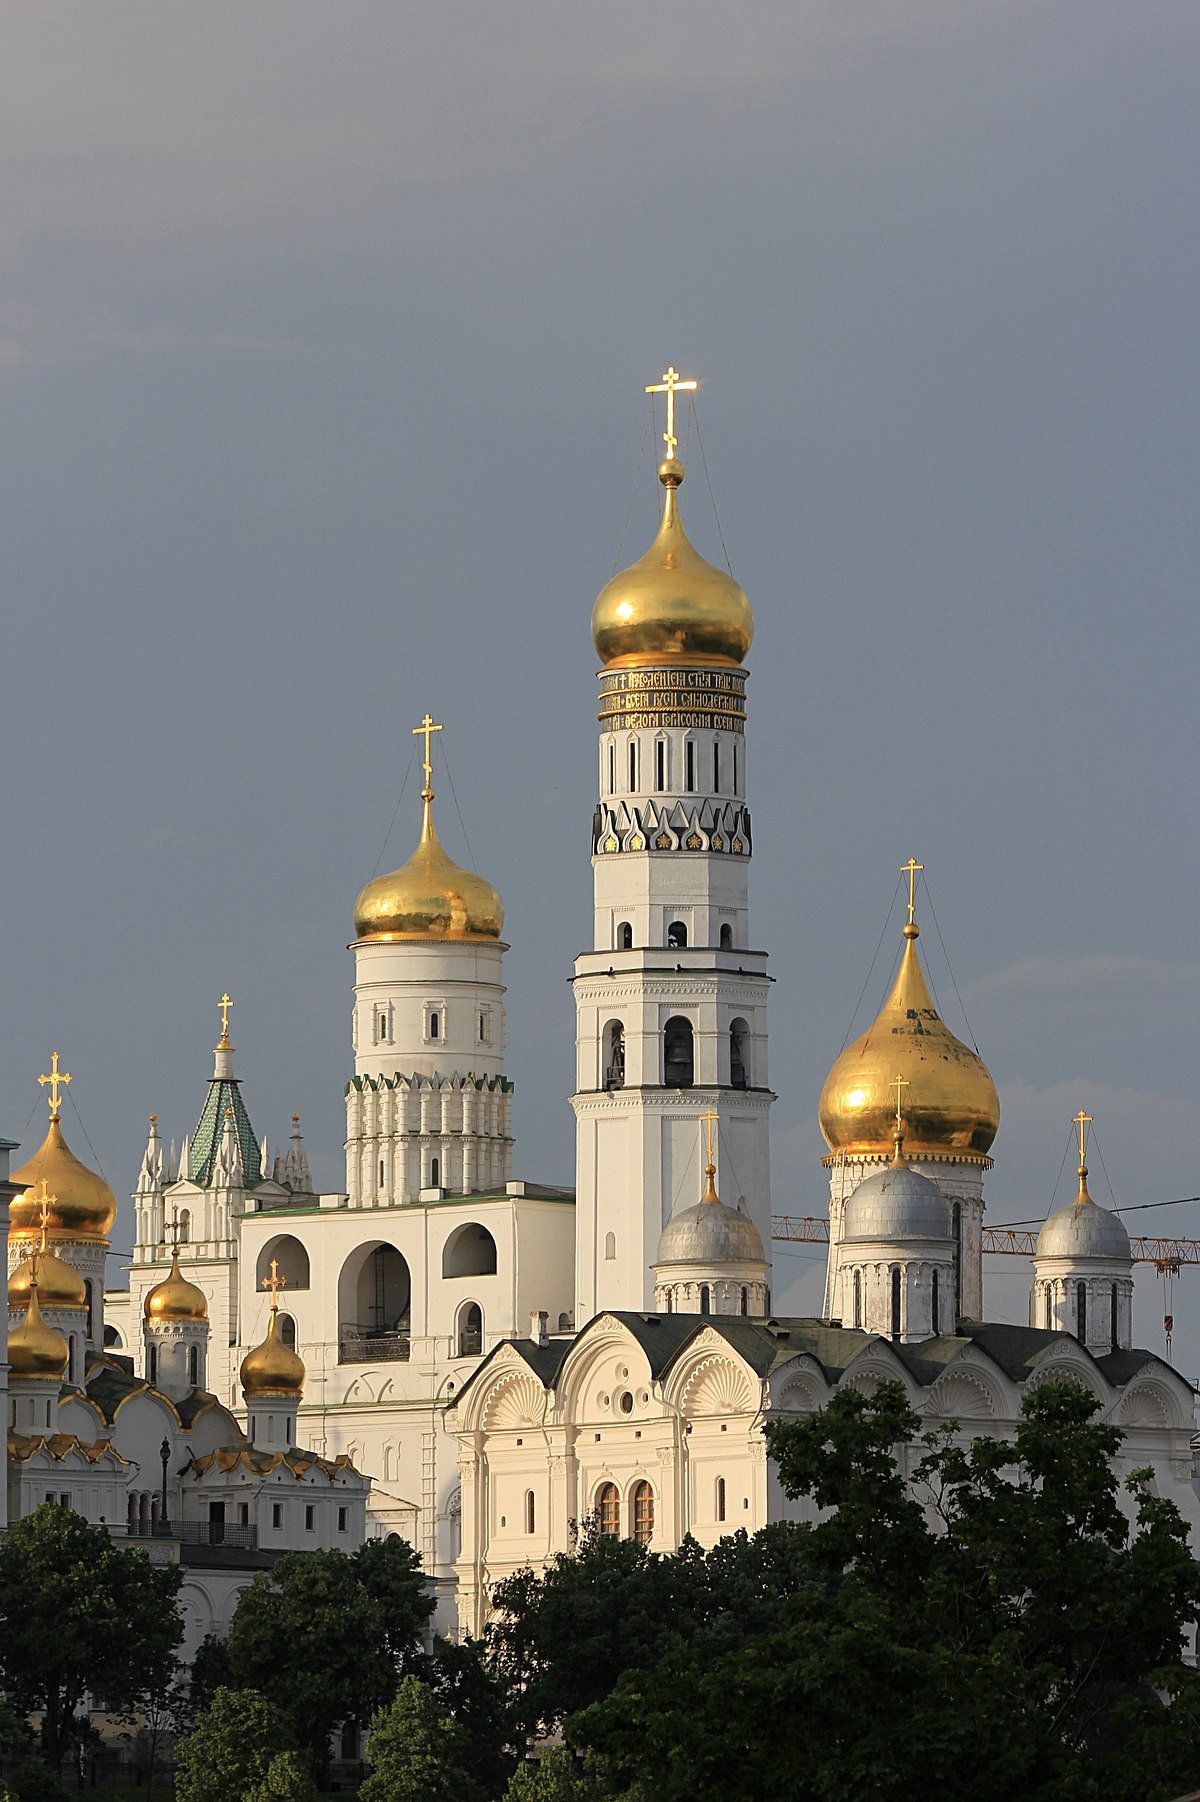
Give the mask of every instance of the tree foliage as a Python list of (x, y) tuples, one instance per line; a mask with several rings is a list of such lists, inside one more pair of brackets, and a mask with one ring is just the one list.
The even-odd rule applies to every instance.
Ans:
[[(267, 1797), (280, 1793), (264, 1788), (279, 1754), (293, 1752), (291, 1724), (283, 1711), (257, 1690), (219, 1687), (208, 1709), (199, 1717), (192, 1732), (180, 1741), (176, 1749), (175, 1788), (176, 1802), (244, 1802), (248, 1795)], [(302, 1788), (297, 1798), (306, 1797)]]
[(0, 1541), (0, 1679), (10, 1702), (22, 1713), (42, 1715), (41, 1746), (45, 1761), (57, 1767), (73, 1734), (76, 1715), (86, 1693), (116, 1713), (130, 1713), (142, 1697), (169, 1685), (182, 1629), (175, 1603), (182, 1575), (176, 1566), (152, 1564), (139, 1548), (116, 1546), (106, 1529), (93, 1527), (72, 1510), (45, 1503), (13, 1524)]
[(607, 1802), (612, 1793), (603, 1783), (593, 1760), (580, 1761), (570, 1748), (562, 1745), (547, 1747), (536, 1761), (524, 1762), (514, 1772), (503, 1795), (503, 1802)]
[(488, 1802), (487, 1792), (476, 1783), (471, 1770), (471, 1748), (467, 1734), (424, 1682), (411, 1675), (403, 1679), (392, 1703), (377, 1713), (371, 1723), (368, 1752), (371, 1770), (360, 1791), (361, 1802)]

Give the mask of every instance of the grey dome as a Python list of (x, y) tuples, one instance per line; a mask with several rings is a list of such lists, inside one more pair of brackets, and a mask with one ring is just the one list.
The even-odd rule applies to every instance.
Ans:
[(935, 1182), (904, 1163), (893, 1163), (865, 1180), (854, 1191), (846, 1204), (843, 1239), (860, 1241), (949, 1240), (953, 1237), (949, 1206)]
[(697, 1264), (707, 1266), (729, 1263), (765, 1265), (766, 1261), (761, 1238), (750, 1217), (714, 1198), (696, 1203), (671, 1217), (661, 1235), (655, 1260), (655, 1266), (671, 1264)]
[(1082, 1197), (1051, 1214), (1039, 1232), (1035, 1255), (1038, 1259), (1054, 1257), (1131, 1260), (1131, 1247), (1128, 1233), (1118, 1217), (1095, 1203), (1084, 1189)]

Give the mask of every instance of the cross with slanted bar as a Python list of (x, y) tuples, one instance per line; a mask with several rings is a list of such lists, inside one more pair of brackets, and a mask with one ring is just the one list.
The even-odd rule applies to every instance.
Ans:
[(1092, 1123), (1093, 1117), (1086, 1114), (1081, 1107), (1078, 1114), (1073, 1117), (1073, 1123), (1078, 1127), (1079, 1137), (1079, 1157), (1081, 1167), (1086, 1163), (1086, 1125)]
[(431, 715), (427, 712), (419, 726), (412, 729), (413, 735), (423, 736), (425, 741), (423, 762), (424, 782), (423, 799), (433, 799), (431, 780), (431, 738), (433, 733), (443, 731), (443, 725), (434, 723)]
[(228, 1046), (228, 1017), (230, 1009), (235, 1005), (228, 992), (224, 992), (217, 1006), (222, 1018), (222, 1027), (220, 1043), (221, 1047)]
[(273, 1312), (278, 1308), (278, 1291), (286, 1285), (286, 1278), (279, 1274), (277, 1259), (272, 1258), (270, 1266), (270, 1275), (262, 1278), (262, 1288), (271, 1290), (271, 1306)]
[(50, 1085), (49, 1103), (51, 1121), (59, 1118), (60, 1088), (72, 1082), (71, 1074), (59, 1071), (59, 1055), (56, 1050), (51, 1056), (51, 1074), (39, 1074), (38, 1081), (41, 1086)]
[(667, 448), (668, 459), (674, 457), (678, 441), (674, 431), (674, 399), (676, 391), (695, 391), (698, 386), (697, 380), (683, 380), (672, 364), (664, 374), (660, 382), (645, 387), (646, 394), (666, 393), (666, 429), (663, 435)]
[(907, 874), (909, 879), (908, 920), (909, 925), (914, 924), (915, 908), (915, 895), (916, 877), (919, 872), (923, 872), (924, 866), (911, 857), (902, 868), (901, 874)]

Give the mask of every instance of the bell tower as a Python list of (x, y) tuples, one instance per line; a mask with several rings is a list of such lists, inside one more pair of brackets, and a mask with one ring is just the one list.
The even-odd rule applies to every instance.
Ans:
[(728, 1200), (745, 1208), (765, 1244), (770, 1238), (766, 954), (752, 948), (748, 898), (751, 825), (747, 799), (744, 660), (755, 628), (749, 601), (732, 576), (700, 558), (683, 529), (675, 420), (676, 395), (696, 388), (672, 367), (646, 392), (666, 396), (666, 456), (657, 471), (664, 493), (661, 528), (646, 555), (606, 584), (592, 611), (592, 636), (599, 658), (599, 797), (593, 820), (594, 946), (575, 962), (577, 1173), (576, 1321), (581, 1324), (600, 1309), (653, 1307), (655, 1258), (662, 1230), (678, 1204), (690, 1202), (698, 1186), (698, 1121), (712, 1108), (721, 1116), (720, 1150)]

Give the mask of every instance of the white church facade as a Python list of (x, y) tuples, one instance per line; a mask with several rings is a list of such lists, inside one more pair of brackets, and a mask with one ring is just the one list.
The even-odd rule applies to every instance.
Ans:
[[(9, 1396), (10, 1506), (20, 1513), (53, 1487), (49, 1465), (90, 1472), (90, 1516), (129, 1529), (154, 1515), (208, 1529), (248, 1527), (259, 1550), (399, 1533), (418, 1549), (439, 1598), (438, 1625), (479, 1632), (497, 1578), (567, 1548), (582, 1518), (664, 1548), (763, 1525), (785, 1513), (760, 1431), (767, 1414), (819, 1407), (839, 1385), (899, 1377), (925, 1419), (1006, 1434), (1030, 1384), (1061, 1374), (1085, 1384), (1124, 1431), (1129, 1465), (1149, 1464), (1200, 1532), (1191, 1479), (1192, 1390), (1165, 1362), (1131, 1347), (1132, 1262), (1125, 1228), (1087, 1194), (1083, 1138), (1079, 1198), (1046, 1222), (1026, 1328), (987, 1323), (983, 1284), (983, 1187), (1000, 1118), (995, 1086), (981, 1058), (939, 1019), (920, 967), (914, 862), (897, 976), (876, 1022), (834, 1064), (819, 1103), (830, 1178), (830, 1257), (822, 1316), (786, 1319), (772, 1312), (767, 953), (755, 944), (748, 891), (753, 837), (746, 739), (750, 602), (734, 580), (699, 556), (682, 527), (673, 370), (654, 388), (668, 399), (661, 527), (648, 552), (601, 591), (591, 622), (601, 666), (590, 945), (574, 964), (576, 1189), (544, 1187), (513, 1177), (516, 1090), (505, 1064), (504, 910), (492, 884), (449, 859), (435, 829), (434, 720), (425, 715), (420, 831), (411, 859), (364, 887), (355, 905), (353, 1028), (348, 1060), (344, 1188), (315, 1193), (298, 1122), (275, 1152), (253, 1127), (230, 1037), (227, 995), (209, 1084), (188, 1137), (166, 1148), (153, 1115), (133, 1199), (136, 1230), (127, 1291), (104, 1291), (104, 1259), (116, 1206), (105, 1184), (65, 1148), (55, 1105), (47, 1143), (13, 1175), (8, 1329), (26, 1369)], [(149, 1477), (159, 1419), (170, 1451), (165, 1500)]]

